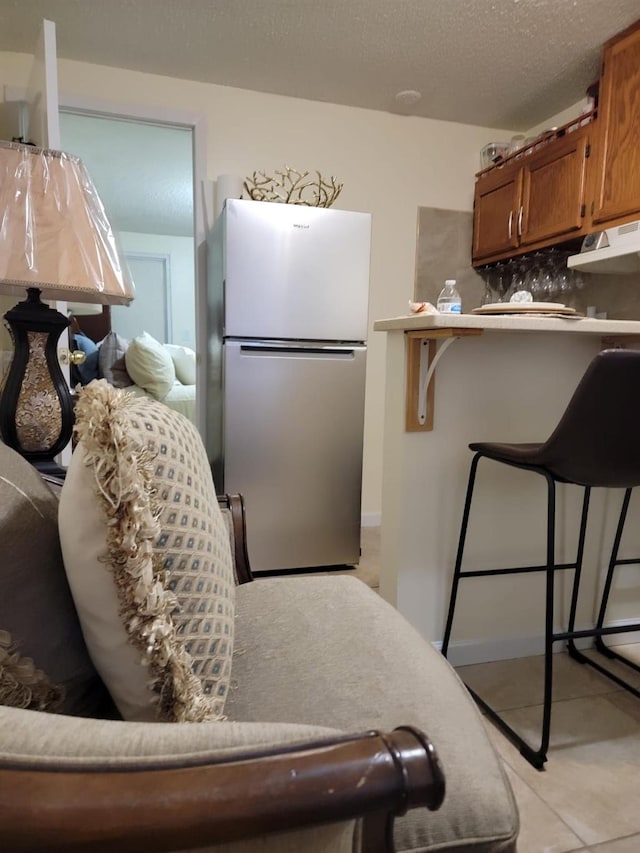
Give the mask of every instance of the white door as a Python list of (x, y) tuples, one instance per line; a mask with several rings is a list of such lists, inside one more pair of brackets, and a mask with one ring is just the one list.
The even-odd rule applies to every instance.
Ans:
[[(55, 23), (45, 19), (42, 23), (42, 27), (34, 54), (22, 124), (23, 128), (22, 133), (25, 139), (42, 148), (60, 149), (60, 135), (58, 86)], [(65, 329), (58, 342), (58, 352), (69, 349), (68, 333)], [(60, 455), (60, 464), (68, 466), (71, 456), (70, 444)], [(68, 385), (70, 384), (70, 373), (69, 366), (61, 361), (61, 368)], [(67, 316), (67, 302), (55, 302), (54, 307), (63, 314)]]
[(128, 306), (111, 306), (111, 321), (112, 329), (126, 339), (131, 340), (145, 331), (158, 341), (171, 343), (173, 339), (171, 319), (170, 256), (157, 254), (125, 252), (124, 255), (135, 283), (136, 297)]

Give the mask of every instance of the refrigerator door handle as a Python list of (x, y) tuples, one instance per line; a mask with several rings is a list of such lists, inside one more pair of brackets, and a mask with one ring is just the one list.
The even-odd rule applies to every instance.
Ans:
[(250, 344), (242, 344), (240, 347), (241, 354), (250, 354), (256, 356), (262, 355), (267, 356), (276, 353), (293, 357), (300, 356), (304, 357), (311, 355), (353, 357), (355, 351), (352, 346), (318, 345), (292, 345), (294, 346), (256, 343)]

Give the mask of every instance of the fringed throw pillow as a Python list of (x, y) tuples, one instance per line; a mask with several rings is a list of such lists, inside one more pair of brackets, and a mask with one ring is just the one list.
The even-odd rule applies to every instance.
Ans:
[(62, 686), (53, 684), (47, 675), (41, 670), (37, 669), (32, 659), (21, 655), (9, 632), (0, 629), (0, 704), (18, 708), (51, 712), (61, 711), (66, 694)]
[(235, 588), (228, 532), (220, 511), (204, 446), (194, 425), (159, 401), (134, 397), (98, 379), (82, 390), (76, 408), (76, 446), (60, 498), (60, 537), (67, 574), (91, 657), (125, 720), (197, 721), (223, 719), (225, 700), (229, 684), (232, 652)]
[(58, 499), (29, 462), (0, 441), (0, 704), (49, 712), (57, 711), (80, 716), (100, 716), (109, 700), (105, 689), (89, 658), (65, 574), (58, 534)]

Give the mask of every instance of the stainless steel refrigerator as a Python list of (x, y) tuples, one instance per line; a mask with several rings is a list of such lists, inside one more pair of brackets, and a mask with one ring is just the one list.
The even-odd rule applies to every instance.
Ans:
[(208, 346), (205, 356), (207, 364), (206, 442), (218, 492), (243, 493), (247, 507), (249, 555), (254, 572), (356, 564), (360, 553), (361, 488), (371, 221), (370, 214), (275, 203), (228, 199), (209, 240), (207, 312)]

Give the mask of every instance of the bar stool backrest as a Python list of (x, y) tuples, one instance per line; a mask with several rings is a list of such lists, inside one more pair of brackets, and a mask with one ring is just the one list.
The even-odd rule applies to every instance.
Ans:
[(611, 349), (602, 351), (593, 359), (576, 389), (557, 427), (540, 450), (539, 463), (560, 480), (590, 486), (631, 488), (640, 484), (640, 350)]

